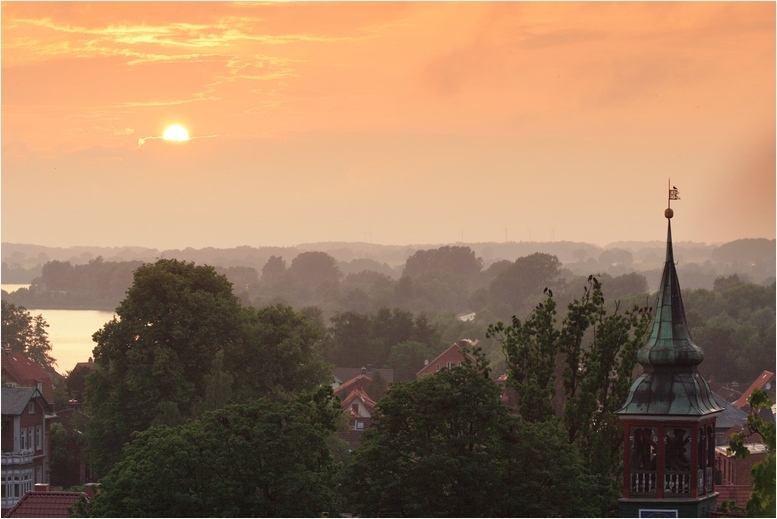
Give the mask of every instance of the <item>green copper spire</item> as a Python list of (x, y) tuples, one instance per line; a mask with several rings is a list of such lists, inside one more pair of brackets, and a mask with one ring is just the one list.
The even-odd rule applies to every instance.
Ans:
[(673, 257), (670, 208), (667, 212), (669, 221), (665, 265), (659, 290), (655, 316), (651, 335), (647, 342), (638, 353), (638, 361), (644, 366), (695, 366), (701, 363), (704, 357), (703, 352), (692, 340), (687, 324), (678, 278)]
[(703, 351), (693, 341), (687, 325), (673, 254), (671, 227), (672, 209), (667, 207), (665, 215), (668, 220), (666, 259), (659, 290), (652, 332), (646, 343), (638, 352), (638, 360), (645, 370), (633, 384), (624, 406), (617, 414), (678, 415), (705, 415), (723, 410), (714, 399), (707, 382), (697, 371), (697, 367), (704, 359)]

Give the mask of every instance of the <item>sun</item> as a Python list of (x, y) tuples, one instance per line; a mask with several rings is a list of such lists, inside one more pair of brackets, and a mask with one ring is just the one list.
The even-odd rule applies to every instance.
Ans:
[(170, 141), (178, 141), (180, 142), (189, 140), (189, 134), (187, 130), (183, 126), (175, 124), (177, 125), (172, 125), (166, 128), (163, 134), (163, 139)]

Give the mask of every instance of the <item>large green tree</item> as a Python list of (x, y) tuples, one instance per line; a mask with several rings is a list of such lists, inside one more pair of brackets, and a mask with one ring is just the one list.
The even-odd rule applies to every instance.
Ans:
[(615, 413), (626, 399), (636, 364), (636, 353), (643, 343), (651, 321), (651, 314), (644, 309), (633, 306), (621, 313), (617, 301), (609, 311), (599, 281), (591, 275), (582, 296), (570, 303), (562, 323), (558, 326), (556, 305), (552, 291), (545, 288), (545, 297), (523, 322), (515, 316), (507, 326), (500, 322), (489, 327), (488, 336), (497, 338), (501, 342), (507, 365), (507, 385), (517, 391), (518, 411), (527, 421), (538, 423), (560, 423), (566, 432), (569, 443), (577, 445), (598, 485), (594, 500), (602, 514), (609, 514), (619, 492), (617, 478), (620, 474), (622, 427)]
[(91, 417), (88, 429), (91, 460), (98, 474), (103, 474), (120, 458), (123, 445), (129, 441), (133, 432), (145, 430), (155, 421), (167, 422), (171, 413), (184, 418), (190, 416), (204, 393), (206, 379), (217, 351), (238, 340), (241, 320), (241, 308), (229, 282), (210, 267), (174, 260), (160, 260), (155, 263), (143, 265), (135, 273), (133, 284), (116, 310), (117, 316), (93, 335), (97, 345), (94, 350), (95, 371), (88, 377), (85, 395), (86, 410)]
[(101, 491), (86, 510), (92, 517), (317, 517), (339, 513), (334, 484), (334, 464), (327, 442), (335, 429), (340, 413), (339, 405), (328, 388), (283, 401), (261, 399), (248, 404), (236, 404), (205, 414), (179, 427), (156, 426), (140, 434), (126, 449), (124, 457), (101, 481)]
[(2, 324), (1, 334), (3, 343), (8, 345), (12, 351), (17, 351), (23, 353), (34, 362), (42, 367), (51, 369), (56, 362), (50, 354), (52, 348), (48, 338), (47, 330), (49, 326), (41, 314), (34, 316), (24, 307), (15, 305), (3, 300), (1, 304)]
[(234, 402), (246, 402), (258, 397), (314, 388), (328, 381), (330, 372), (317, 351), (323, 331), (313, 322), (283, 305), (257, 309), (242, 307), (232, 291), (231, 283), (212, 268), (174, 260), (161, 260), (138, 269), (132, 286), (116, 311), (117, 317), (95, 333), (95, 371), (86, 378), (85, 405), (90, 417), (88, 431), (90, 455), (97, 474), (103, 476), (120, 457), (123, 445), (131, 440), (132, 434), (157, 424), (175, 425), (206, 411)]
[(479, 350), (474, 350), (475, 360), (408, 383), (392, 385), (377, 407), (376, 424), (363, 434), (360, 448), (354, 452), (343, 473), (341, 486), (347, 489), (346, 511), (369, 516), (414, 517), (589, 516), (596, 512), (588, 504), (588, 478), (575, 448), (567, 443), (557, 428), (543, 424), (529, 424), (510, 414), (500, 399), (500, 389), (489, 377), (487, 363)]

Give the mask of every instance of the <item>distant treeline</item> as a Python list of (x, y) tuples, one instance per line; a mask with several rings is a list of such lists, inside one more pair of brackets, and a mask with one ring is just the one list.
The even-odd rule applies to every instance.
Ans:
[[(28, 283), (41, 274), (42, 265), (50, 261), (70, 262), (73, 266), (84, 264), (101, 256), (105, 262), (139, 261), (154, 262), (161, 257), (221, 267), (249, 267), (260, 271), (272, 256), (282, 257), (288, 262), (303, 252), (325, 252), (335, 259), (343, 275), (360, 272), (365, 269), (375, 270), (397, 279), (401, 276), (407, 259), (419, 251), (441, 248), (441, 244), (386, 245), (358, 242), (323, 242), (284, 247), (187, 248), (162, 250), (142, 247), (50, 247), (6, 242), (2, 244), (2, 279), (4, 283)], [(519, 242), (459, 243), (455, 245), (470, 248), (483, 262), (484, 268), (503, 260), (512, 260), (538, 252), (554, 255), (569, 270), (580, 275), (598, 272), (615, 276), (632, 271), (647, 272), (662, 269), (666, 242), (658, 240), (649, 242), (619, 242), (602, 247), (582, 242), (561, 241), (555, 242)], [(775, 240), (759, 239), (740, 239), (720, 245), (678, 241), (673, 246), (678, 267), (688, 271), (684, 276), (688, 288), (711, 288), (715, 277), (734, 274), (744, 275), (754, 283), (768, 283), (775, 275)], [(659, 281), (648, 276), (648, 284), (655, 290)]]
[[(417, 251), (406, 259), (397, 278), (392, 267), (367, 259), (355, 259), (345, 265), (326, 252), (302, 252), (288, 264), (282, 256), (271, 256), (259, 270), (247, 266), (215, 267), (216, 272), (225, 276), (244, 305), (259, 308), (280, 303), (312, 315), (338, 339), (328, 341), (325, 349), (334, 361), (343, 363), (346, 359), (399, 369), (406, 358), (432, 358), (446, 345), (463, 338), (480, 339), (492, 362), (500, 363), (498, 352), (485, 338), (487, 326), (498, 321), (508, 322), (514, 314), (523, 319), (543, 297), (544, 288), (551, 289), (562, 315), (569, 303), (579, 297), (589, 275), (595, 274), (602, 283), (604, 296), (610, 305), (625, 308), (633, 304), (648, 306), (655, 304), (655, 291), (649, 287), (648, 277), (657, 285), (661, 270), (644, 273), (631, 271), (615, 275), (592, 270), (579, 275), (552, 255), (541, 252), (484, 266), (484, 260), (466, 246), (448, 246)], [(687, 281), (705, 267), (693, 265), (678, 269), (691, 330), (708, 356), (702, 370), (722, 380), (748, 380), (765, 369), (774, 369), (775, 317), (775, 285), (773, 277), (767, 284), (753, 284), (746, 275), (732, 274), (715, 278), (709, 288), (695, 288)], [(56, 260), (47, 262), (30, 288), (3, 295), (3, 300), (29, 308), (69, 308), (114, 310), (126, 295), (141, 261), (111, 262), (98, 257), (81, 266)], [(409, 332), (398, 335), (388, 332), (397, 318)], [(623, 254), (608, 261), (629, 259)], [(395, 344), (411, 341), (394, 351)], [(431, 336), (427, 326), (437, 329)]]

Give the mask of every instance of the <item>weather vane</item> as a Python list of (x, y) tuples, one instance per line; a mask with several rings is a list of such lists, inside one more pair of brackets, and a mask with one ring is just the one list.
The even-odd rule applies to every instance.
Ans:
[(672, 218), (673, 214), (673, 210), (671, 208), (671, 200), (680, 200), (679, 191), (676, 187), (671, 185), (671, 178), (668, 181), (668, 205), (664, 215), (668, 218)]

